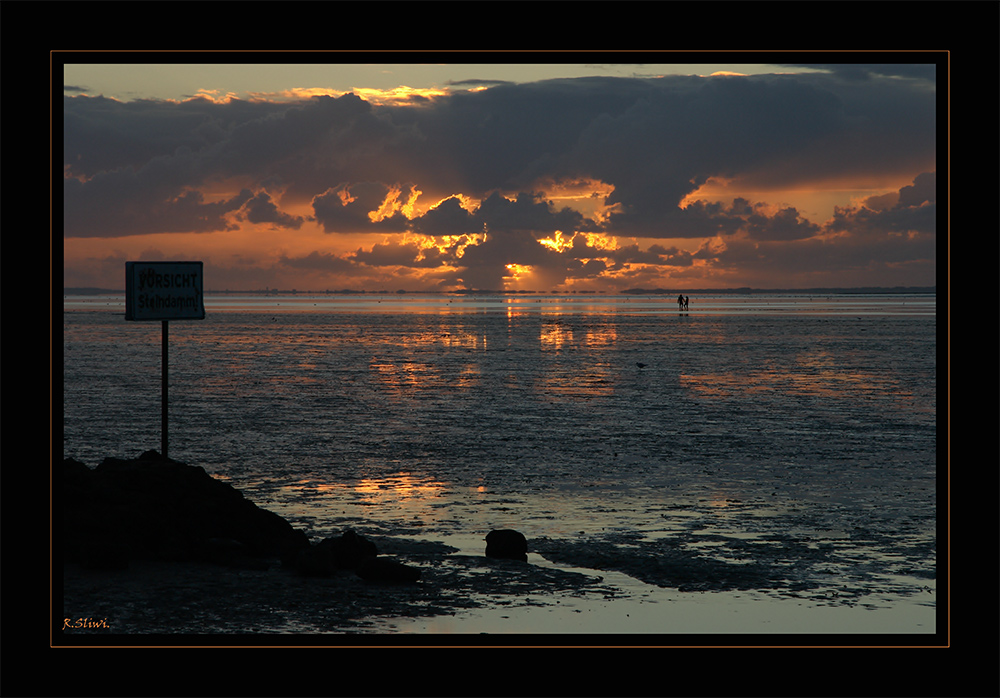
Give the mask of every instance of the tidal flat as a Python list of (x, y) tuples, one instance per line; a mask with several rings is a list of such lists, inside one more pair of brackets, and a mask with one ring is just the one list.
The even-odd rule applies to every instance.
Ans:
[[(657, 645), (718, 636), (908, 636), (917, 641), (936, 632), (938, 530), (937, 337), (933, 295), (843, 296), (692, 298), (689, 313), (656, 298), (387, 298), (261, 297), (208, 300), (205, 320), (170, 327), (171, 456), (199, 466), (317, 540), (349, 528), (380, 542), (392, 556), (422, 569), (415, 588), (375, 588), (353, 577), (305, 581), (280, 569), (235, 570), (198, 566), (168, 574), (154, 563), (122, 575), (67, 568), (65, 613), (72, 618), (107, 618), (111, 627), (86, 632), (174, 637), (259, 635), (388, 638), (512, 635), (591, 642), (639, 633)], [(67, 298), (63, 326), (63, 454), (93, 465), (106, 456), (133, 457), (159, 441), (159, 327), (124, 321), (113, 299)], [(484, 535), (497, 528), (519, 529), (530, 541), (527, 565), (484, 558)]]

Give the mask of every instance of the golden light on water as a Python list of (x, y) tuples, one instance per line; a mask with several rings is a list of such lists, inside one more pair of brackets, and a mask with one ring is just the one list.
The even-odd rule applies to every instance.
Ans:
[(373, 378), (393, 395), (398, 397), (405, 390), (419, 387), (434, 379), (436, 371), (429, 365), (424, 363), (409, 361), (393, 362), (381, 361), (373, 358), (370, 364), (370, 374)]
[(540, 345), (542, 349), (554, 350), (558, 350), (571, 345), (573, 341), (573, 332), (572, 327), (559, 320), (544, 323), (540, 333)]
[(352, 487), (353, 491), (364, 496), (369, 502), (379, 504), (400, 503), (406, 500), (417, 499), (435, 498), (440, 496), (446, 491), (446, 485), (441, 482), (418, 478), (410, 473), (402, 472), (385, 478), (363, 479)]
[(589, 328), (585, 334), (585, 344), (589, 347), (607, 347), (614, 346), (618, 339), (617, 328), (613, 325), (605, 327), (597, 328)]
[(446, 483), (419, 477), (407, 472), (402, 472), (381, 478), (369, 478), (363, 479), (354, 484), (321, 482), (313, 479), (302, 479), (288, 485), (283, 489), (297, 491), (308, 491), (313, 494), (321, 494), (342, 496), (349, 491), (362, 496), (362, 499), (369, 503), (388, 502), (398, 502), (403, 500), (431, 498), (438, 497), (446, 491), (447, 487)]
[[(470, 359), (457, 370), (444, 371), (435, 363), (411, 359), (397, 360), (372, 356), (369, 365), (369, 376), (392, 397), (401, 398), (422, 390), (445, 386), (450, 389), (467, 390), (478, 385), (481, 375), (478, 362)], [(451, 326), (448, 330), (439, 328), (407, 335), (401, 346), (413, 352), (466, 350), (475, 353), (486, 352), (488, 339), (485, 334), (463, 331)]]
[(408, 472), (399, 472), (385, 477), (364, 478), (354, 482), (326, 482), (305, 478), (281, 487), (276, 501), (268, 505), (285, 515), (298, 516), (317, 516), (317, 511), (323, 512), (321, 519), (341, 516), (352, 507), (360, 507), (366, 512), (375, 507), (383, 513), (388, 512), (411, 520), (416, 519), (426, 523), (434, 522), (439, 516), (434, 504), (450, 492), (446, 483), (427, 477), (421, 477)]

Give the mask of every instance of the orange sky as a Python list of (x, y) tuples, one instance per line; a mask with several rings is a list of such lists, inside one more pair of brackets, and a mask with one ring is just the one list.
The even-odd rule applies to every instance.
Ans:
[(797, 74), (571, 78), (499, 84), (493, 81), (389, 87), (269, 86), (250, 92), (204, 84), (183, 97), (137, 100), (108, 97), (66, 78), (63, 149), (63, 271), (65, 287), (122, 288), (125, 260), (185, 259), (205, 261), (206, 290), (454, 290), (466, 288), (549, 291), (700, 288), (934, 285), (936, 276), (935, 81), (877, 74), (865, 86), (816, 70)]

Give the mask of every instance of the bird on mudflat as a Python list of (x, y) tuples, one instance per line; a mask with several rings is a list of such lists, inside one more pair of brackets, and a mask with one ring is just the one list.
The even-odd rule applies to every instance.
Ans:
[(645, 367), (647, 365), (645, 364), (640, 362), (636, 362), (636, 366), (641, 369)]

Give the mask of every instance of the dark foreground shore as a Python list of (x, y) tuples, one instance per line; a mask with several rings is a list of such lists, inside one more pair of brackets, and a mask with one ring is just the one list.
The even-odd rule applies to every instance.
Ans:
[[(108, 458), (95, 468), (70, 459), (61, 464), (53, 493), (56, 506), (54, 604), (55, 644), (85, 642), (97, 635), (120, 635), (128, 641), (189, 644), (192, 639), (267, 635), (273, 638), (391, 633), (398, 620), (436, 618), (535, 606), (588, 608), (629, 595), (625, 588), (668, 591), (672, 603), (704, 595), (716, 605), (705, 612), (724, 608), (734, 594), (747, 594), (764, 602), (833, 611), (890, 608), (906, 597), (930, 609), (934, 607), (933, 570), (895, 578), (887, 576), (878, 561), (881, 538), (862, 528), (843, 540), (815, 541), (776, 531), (751, 540), (709, 534), (700, 530), (650, 538), (627, 528), (563, 538), (537, 537), (527, 540), (516, 531), (468, 531), (461, 550), (439, 540), (415, 539), (410, 532), (388, 530), (373, 520), (315, 541), (280, 516), (257, 506), (231, 485), (211, 477), (204, 470), (148, 452), (133, 460)], [(663, 623), (664, 632), (702, 632), (703, 615), (679, 624), (677, 614)], [(768, 628), (767, 622), (736, 623), (727, 624), (744, 632)], [(913, 550), (913, 561), (932, 559), (923, 548)], [(872, 562), (858, 562), (858, 551), (872, 550)], [(933, 630), (928, 624), (917, 624), (917, 633)], [(793, 621), (784, 627), (811, 629)], [(602, 626), (601, 633), (623, 632)]]
[(440, 542), (358, 535), (352, 531), (314, 542), (282, 518), (255, 505), (229, 485), (211, 478), (204, 470), (148, 453), (134, 460), (107, 459), (94, 469), (73, 460), (63, 462), (59, 485), (63, 522), (57, 538), (63, 561), (58, 636), (70, 644), (81, 635), (245, 635), (268, 634), (305, 635), (369, 631), (385, 618), (412, 618), (451, 614), (466, 609), (525, 601), (538, 594), (604, 595), (600, 577), (528, 564), (521, 550), (511, 555), (489, 550), (484, 536), (482, 555), (464, 555)]
[[(61, 633), (69, 644), (77, 634), (172, 635), (244, 635), (277, 634), (296, 636), (373, 632), (383, 620), (448, 615), (480, 607), (530, 603), (533, 595), (603, 596), (607, 591), (598, 578), (511, 561), (450, 554), (434, 543), (378, 541), (396, 557), (421, 570), (421, 580), (412, 584), (374, 584), (346, 571), (326, 577), (302, 577), (276, 563), (263, 570), (234, 569), (208, 563), (142, 562), (133, 564), (127, 571), (96, 571), (69, 564), (62, 577), (65, 585)], [(182, 636), (176, 638), (180, 644), (188, 644)]]

